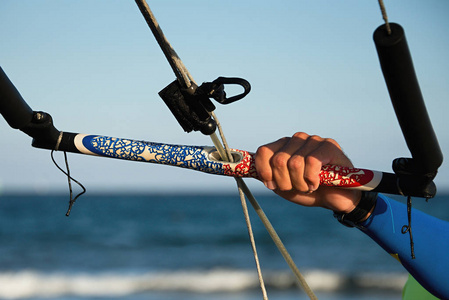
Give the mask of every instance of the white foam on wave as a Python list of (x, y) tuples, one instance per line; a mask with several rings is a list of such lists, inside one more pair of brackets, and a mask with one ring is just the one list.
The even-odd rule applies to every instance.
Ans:
[[(53, 298), (65, 296), (90, 296), (117, 297), (139, 293), (154, 291), (179, 291), (197, 293), (230, 292), (236, 292), (260, 288), (256, 272), (252, 270), (211, 270), (209, 271), (178, 271), (156, 272), (140, 274), (114, 273), (102, 273), (98, 274), (86, 273), (71, 274), (67, 273), (43, 273), (35, 271), (6, 272), (0, 273), (0, 298), (15, 299), (21, 299), (35, 297), (46, 297)], [(370, 288), (396, 290), (401, 290), (407, 276), (404, 274), (365, 274), (358, 276), (346, 276), (333, 272), (321, 271), (309, 271), (304, 274), (308, 283), (313, 290), (330, 292), (354, 288)], [(268, 288), (283, 289), (294, 288), (296, 284), (293, 276), (289, 271), (273, 272), (269, 271), (264, 273), (265, 282)]]

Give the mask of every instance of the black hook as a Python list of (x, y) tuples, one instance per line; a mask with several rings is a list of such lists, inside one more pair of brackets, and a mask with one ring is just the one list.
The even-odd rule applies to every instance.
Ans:
[[(216, 129), (216, 123), (211, 116), (211, 112), (215, 110), (215, 106), (210, 99), (211, 98), (222, 104), (229, 104), (241, 99), (247, 95), (251, 89), (249, 82), (240, 78), (232, 78), (220, 77), (212, 82), (206, 82), (198, 87), (193, 83), (188, 89), (183, 88), (177, 80), (176, 80), (159, 92), (159, 94), (171, 111), (179, 123), (186, 132), (197, 131), (201, 131), (204, 135), (209, 135), (214, 133)], [(223, 87), (227, 84), (234, 84), (242, 86), (244, 90), (243, 93), (227, 98)]]
[[(251, 86), (249, 82), (245, 79), (232, 77), (233, 78), (223, 77), (219, 77), (212, 82), (207, 82), (202, 84), (198, 89), (200, 90), (208, 96), (214, 99), (218, 102), (222, 104), (229, 104), (239, 100), (245, 97), (251, 90)], [(240, 94), (228, 98), (227, 99), (224, 85), (229, 84), (240, 85), (245, 90)]]

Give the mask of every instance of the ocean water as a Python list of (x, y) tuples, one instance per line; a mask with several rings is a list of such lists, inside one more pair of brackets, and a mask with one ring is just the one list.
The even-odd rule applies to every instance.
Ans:
[[(0, 195), (0, 299), (121, 299), (130, 300), (153, 299), (222, 299), (243, 300), (262, 299), (254, 261), (238, 193), (219, 195), (148, 194), (144, 195), (121, 194), (105, 195), (88, 193), (75, 203), (70, 217), (65, 216), (68, 194), (52, 195)], [(263, 195), (256, 197), (295, 261), (319, 299), (333, 300), (348, 299), (400, 299), (402, 286), (408, 276), (398, 263), (358, 230), (345, 227), (336, 222), (328, 211), (316, 208), (304, 208), (290, 203), (274, 195)], [(255, 213), (250, 208), (255, 238), (269, 298), (284, 300), (308, 298), (296, 285), (292, 274)], [(414, 200), (415, 206), (443, 219), (449, 219), (449, 197), (442, 195), (425, 203), (420, 199)]]

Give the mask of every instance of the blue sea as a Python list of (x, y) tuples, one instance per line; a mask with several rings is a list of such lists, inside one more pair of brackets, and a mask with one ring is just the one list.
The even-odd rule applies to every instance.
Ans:
[[(130, 300), (153, 299), (192, 299), (245, 300), (262, 299), (257, 274), (238, 193), (222, 194), (97, 194), (89, 192), (77, 200), (69, 217), (65, 217), (68, 201), (68, 193), (46, 195), (38, 194), (0, 194), (0, 299), (121, 299)], [(301, 271), (319, 299), (333, 300), (350, 299), (400, 299), (402, 287), (408, 276), (398, 262), (356, 229), (346, 228), (335, 221), (330, 212), (322, 209), (300, 207), (270, 194), (263, 194), (256, 197)], [(256, 215), (250, 207), (252, 223), (269, 299), (309, 299), (297, 286), (291, 272)], [(426, 203), (421, 199), (414, 199), (415, 206), (443, 219), (449, 219), (449, 197), (442, 195)]]

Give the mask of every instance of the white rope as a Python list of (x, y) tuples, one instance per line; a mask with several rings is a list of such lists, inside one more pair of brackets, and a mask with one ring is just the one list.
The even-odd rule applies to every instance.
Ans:
[[(234, 178), (236, 179), (243, 208), (249, 232), (257, 267), (263, 292), (265, 289), (259, 265), (258, 256), (255, 243), (245, 199), (245, 195), (256, 212), (284, 259), (297, 279), (298, 282), (308, 296), (313, 300), (317, 298), (294, 262), (285, 246), (261, 207), (245, 183), (242, 178)], [(233, 160), (232, 156), (225, 137), (223, 133), (222, 127), (215, 114), (212, 114), (214, 118), (228, 156), (231, 162)]]
[(391, 32), (391, 30), (385, 6), (383, 0), (378, 0), (380, 7), (383, 19), (385, 21), (385, 25), (387, 30), (387, 32), (390, 36)]
[(190, 75), (177, 54), (166, 38), (154, 15), (145, 0), (135, 0), (136, 3), (145, 19), (158, 43), (174, 72), (179, 81), (184, 84), (187, 88), (190, 87), (192, 79), (189, 75)]
[[(300, 272), (268, 219), (260, 206), (244, 182), (242, 178), (236, 178), (238, 188), (246, 223), (255, 260), (260, 284), (264, 300), (268, 299), (258, 256), (253, 232), (246, 202), (245, 195), (252, 205), (274, 242), (306, 293), (313, 300), (317, 299)], [(189, 88), (194, 80), (189, 72), (173, 48), (165, 37), (157, 21), (145, 0), (135, 0), (137, 4), (160, 46), (179, 81)], [(214, 112), (210, 113), (218, 125), (217, 126), (223, 145), (221, 143), (215, 133), (210, 136), (222, 159), (226, 161), (233, 162), (233, 158), (225, 137), (221, 126)]]
[(263, 295), (263, 300), (268, 300), (268, 297), (261, 269), (256, 246), (255, 241), (254, 235), (248, 210), (246, 203), (245, 196), (243, 190), (241, 186), (243, 182), (240, 178), (236, 178), (237, 185), (242, 207), (243, 209), (245, 220), (247, 227), (254, 258), (255, 260), (257, 272), (261, 290)]
[[(243, 180), (240, 178), (235, 178), (237, 185), (242, 207), (248, 232), (255, 262), (258, 275), (258, 278), (263, 297), (264, 300), (268, 300), (268, 297), (264, 281), (257, 250), (254, 235), (247, 205), (244, 192), (242, 188), (244, 184)], [(219, 151), (222, 159), (223, 160), (231, 162), (234, 162), (234, 159), (229, 148), (225, 137), (223, 133), (222, 127), (216, 115), (212, 111), (212, 115), (214, 118), (224, 146), (224, 150)]]
[[(217, 125), (218, 130), (223, 144), (224, 148), (226, 152), (226, 155), (228, 159), (228, 161), (233, 162), (234, 162), (231, 152), (226, 139), (224, 135), (223, 129), (215, 113), (213, 111), (211, 114), (215, 121)], [(223, 155), (222, 157), (224, 157)]]
[(242, 182), (240, 186), (255, 210), (268, 232), (272, 239), (275, 244), (295, 276), (298, 282), (310, 299), (314, 300), (318, 298), (317, 297), (307, 283), (304, 277), (299, 270), (290, 255), (271, 223), (260, 206), (257, 201), (252, 194), (249, 189), (241, 178), (236, 178)]

